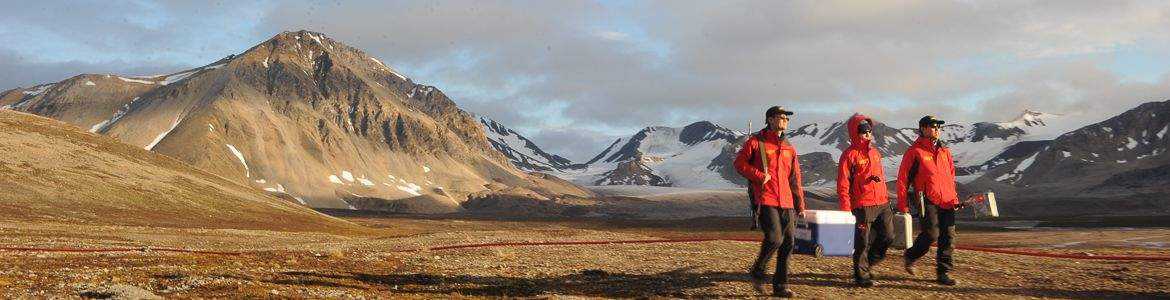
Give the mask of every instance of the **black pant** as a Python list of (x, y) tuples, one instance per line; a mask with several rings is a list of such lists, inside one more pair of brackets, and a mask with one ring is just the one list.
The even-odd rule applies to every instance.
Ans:
[(859, 281), (873, 279), (870, 270), (871, 265), (877, 265), (885, 258), (887, 250), (893, 241), (894, 233), (892, 223), (893, 212), (887, 204), (854, 208), (852, 212), (856, 219), (856, 223), (854, 239), (853, 268), (854, 280)]
[(936, 240), (938, 241), (936, 271), (939, 276), (946, 275), (953, 267), (953, 261), (954, 241), (956, 237), (955, 220), (955, 209), (942, 209), (933, 204), (927, 203), (925, 207), (925, 214), (920, 220), (921, 231), (914, 241), (913, 246), (905, 251), (906, 258), (912, 261), (919, 259), (927, 253), (932, 243)]
[(789, 273), (788, 262), (795, 244), (795, 220), (796, 214), (793, 209), (764, 206), (760, 208), (760, 213), (757, 217), (764, 235), (758, 256), (751, 270), (751, 275), (756, 278), (764, 278), (766, 265), (774, 253), (779, 253), (776, 263), (776, 267), (772, 282), (774, 289), (782, 289), (786, 288)]

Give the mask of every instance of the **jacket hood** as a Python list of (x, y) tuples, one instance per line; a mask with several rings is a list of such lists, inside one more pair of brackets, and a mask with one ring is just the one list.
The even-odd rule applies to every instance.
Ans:
[(859, 113), (855, 113), (847, 122), (847, 126), (848, 132), (850, 138), (851, 146), (868, 146), (871, 141), (863, 141), (857, 131), (858, 128), (862, 122), (868, 122), (872, 131), (875, 126), (874, 121), (866, 116)]

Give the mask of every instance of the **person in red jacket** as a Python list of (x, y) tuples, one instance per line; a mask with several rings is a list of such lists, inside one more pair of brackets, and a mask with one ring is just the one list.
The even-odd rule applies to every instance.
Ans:
[(871, 268), (883, 260), (889, 247), (893, 241), (892, 210), (890, 209), (880, 153), (873, 144), (872, 130), (874, 122), (862, 114), (856, 114), (847, 121), (847, 129), (850, 135), (851, 145), (841, 154), (837, 179), (837, 194), (839, 198), (839, 206), (842, 211), (851, 211), (856, 218), (854, 238), (853, 271), (855, 283), (862, 287), (872, 287), (874, 283)]
[(955, 212), (959, 205), (955, 182), (955, 170), (953, 158), (949, 149), (939, 138), (941, 127), (945, 122), (929, 115), (920, 119), (919, 124), (920, 137), (906, 150), (901, 162), (897, 181), (898, 210), (904, 213), (909, 213), (908, 203), (913, 199), (916, 203), (919, 196), (923, 198), (920, 218), (921, 232), (913, 242), (913, 246), (905, 251), (904, 260), (905, 271), (914, 275), (913, 264), (928, 252), (933, 242), (938, 241), (936, 270), (937, 282), (943, 285), (956, 285), (956, 281), (947, 275), (953, 268), (953, 257), (955, 232)]
[(779, 253), (772, 282), (773, 296), (793, 297), (794, 293), (787, 289), (789, 268), (788, 261), (795, 244), (795, 220), (798, 215), (803, 217), (805, 205), (801, 183), (801, 175), (796, 149), (788, 142), (785, 134), (789, 119), (793, 113), (779, 106), (773, 106), (765, 112), (767, 127), (749, 137), (736, 158), (734, 165), (739, 174), (748, 179), (757, 213), (755, 214), (763, 232), (764, 236), (758, 256), (750, 272), (753, 286), (761, 294), (765, 293), (765, 269), (768, 262), (775, 253)]

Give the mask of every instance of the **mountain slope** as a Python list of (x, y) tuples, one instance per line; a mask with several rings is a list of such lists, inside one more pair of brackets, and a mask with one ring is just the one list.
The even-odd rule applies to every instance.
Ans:
[[(12, 90), (0, 96), (0, 103), (15, 109), (49, 116), (114, 137), (121, 141), (176, 158), (202, 169), (263, 189), (287, 195), (306, 205), (322, 208), (381, 209), (391, 207), (409, 212), (418, 207), (426, 207), (426, 212), (449, 212), (461, 210), (460, 203), (496, 184), (532, 190), (543, 180), (518, 170), (492, 146), (476, 120), (435, 87), (416, 84), (370, 55), (315, 32), (284, 32), (244, 52), (200, 68), (167, 75), (130, 78), (111, 76), (100, 82), (84, 77), (59, 82), (39, 94), (26, 93), (30, 89)], [(85, 93), (94, 87), (113, 91), (71, 104), (65, 96)], [(587, 196), (589, 192), (576, 188), (552, 192), (559, 194)]]
[(4, 153), (0, 160), (0, 220), (41, 221), (81, 224), (254, 229), (337, 232), (359, 230), (359, 226), (321, 214), (291, 202), (267, 195), (260, 191), (196, 169), (173, 159), (118, 142), (111, 138), (90, 134), (61, 122), (29, 114), (0, 110), (0, 147)]

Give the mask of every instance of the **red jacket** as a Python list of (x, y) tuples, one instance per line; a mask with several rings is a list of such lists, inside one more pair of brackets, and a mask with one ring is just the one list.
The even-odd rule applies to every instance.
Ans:
[(923, 192), (928, 201), (944, 209), (952, 209), (959, 203), (955, 185), (955, 169), (952, 155), (949, 149), (944, 145), (936, 145), (933, 140), (920, 136), (906, 151), (901, 161), (897, 183), (898, 209), (902, 212), (908, 212), (908, 189), (911, 184), (916, 191)]
[[(782, 141), (774, 132), (768, 132), (764, 129), (748, 138), (738, 155), (734, 163), (736, 170), (744, 177), (749, 180), (750, 189), (755, 197), (754, 202), (760, 205), (784, 208), (794, 208), (798, 211), (804, 211), (805, 203), (802, 189), (800, 168), (796, 150), (786, 139)], [(760, 154), (767, 154), (768, 169), (771, 179), (767, 184), (762, 184), (765, 175), (760, 162)], [(764, 151), (760, 151), (757, 141), (759, 136), (764, 136)], [(798, 203), (793, 202), (798, 199)]]
[[(845, 211), (866, 206), (883, 205), (888, 204), (888, 196), (880, 153), (873, 145), (871, 141), (862, 140), (856, 130), (862, 122), (868, 122), (873, 128), (874, 122), (862, 114), (856, 114), (847, 121), (847, 127), (852, 145), (844, 151), (840, 158), (837, 180), (837, 194), (839, 198), (839, 206), (841, 210)], [(875, 182), (868, 179), (872, 176), (877, 176), (881, 181)]]

